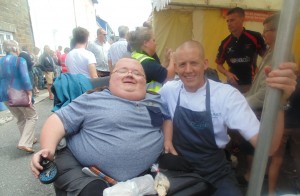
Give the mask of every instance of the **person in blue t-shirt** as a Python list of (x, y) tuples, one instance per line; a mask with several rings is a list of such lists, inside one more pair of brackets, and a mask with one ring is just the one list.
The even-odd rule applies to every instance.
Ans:
[[(152, 164), (156, 162), (163, 150), (163, 134), (162, 129), (163, 123), (171, 123), (168, 113), (161, 103), (160, 95), (154, 94), (146, 93), (146, 82), (145, 73), (140, 63), (134, 59), (124, 58), (119, 60), (111, 74), (109, 88), (99, 92), (95, 92), (88, 94), (84, 94), (75, 99), (68, 105), (57, 111), (46, 121), (41, 133), (41, 150), (34, 155), (31, 164), (31, 168), (36, 178), (39, 174), (42, 168), (39, 163), (41, 156), (53, 160), (55, 155), (55, 161), (57, 165), (59, 175), (54, 184), (56, 191), (72, 192), (77, 195), (102, 195), (102, 191), (107, 187), (106, 183), (98, 177), (90, 177), (81, 172), (82, 167), (97, 166), (101, 171), (117, 181), (124, 181), (138, 176), (150, 168)], [(62, 137), (65, 137), (67, 141), (67, 147), (54, 153), (57, 145)]]

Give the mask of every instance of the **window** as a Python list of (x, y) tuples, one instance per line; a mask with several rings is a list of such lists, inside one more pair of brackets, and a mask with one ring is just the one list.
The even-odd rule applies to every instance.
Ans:
[(4, 56), (5, 54), (3, 50), (3, 46), (2, 45), (4, 40), (13, 39), (12, 33), (0, 31), (0, 56)]

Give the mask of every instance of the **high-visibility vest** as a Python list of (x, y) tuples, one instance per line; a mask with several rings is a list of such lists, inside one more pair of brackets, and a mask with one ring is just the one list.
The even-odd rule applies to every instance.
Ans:
[[(162, 86), (162, 84), (156, 81), (153, 80), (148, 83), (147, 84), (147, 91), (156, 92), (158, 92)], [(141, 63), (145, 60), (148, 59), (155, 60), (154, 58), (150, 57), (147, 55), (133, 51), (131, 55), (132, 57), (133, 58), (137, 60)]]

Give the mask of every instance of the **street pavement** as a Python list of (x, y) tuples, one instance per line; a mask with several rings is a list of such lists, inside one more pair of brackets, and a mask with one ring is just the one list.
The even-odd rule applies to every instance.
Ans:
[[(16, 148), (20, 135), (16, 123), (16, 119), (12, 116), (8, 110), (0, 111), (0, 196), (27, 196), (31, 195), (38, 196), (53, 196), (55, 195), (53, 186), (41, 184), (38, 180), (34, 178), (29, 167), (29, 163), (32, 156), (32, 154), (29, 154)], [(53, 101), (48, 98), (48, 94), (46, 90), (41, 90), (36, 100), (35, 107), (36, 107), (39, 118), (37, 122), (36, 136), (39, 140), (40, 131), (44, 122), (51, 113), (51, 110), (53, 105)], [(40, 149), (39, 142), (32, 147), (36, 150)]]

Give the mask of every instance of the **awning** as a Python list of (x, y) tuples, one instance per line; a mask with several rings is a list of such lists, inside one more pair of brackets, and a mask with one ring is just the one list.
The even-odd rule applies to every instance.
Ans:
[(107, 22), (99, 17), (100, 16), (96, 16), (96, 21), (99, 27), (101, 27), (106, 31), (109, 36), (112, 35), (114, 35), (114, 33), (112, 29), (108, 23), (109, 22)]

